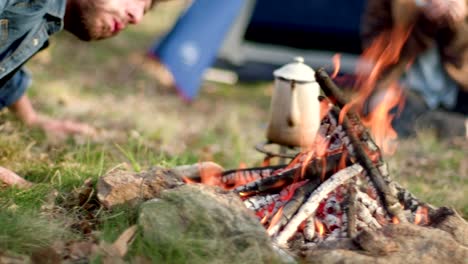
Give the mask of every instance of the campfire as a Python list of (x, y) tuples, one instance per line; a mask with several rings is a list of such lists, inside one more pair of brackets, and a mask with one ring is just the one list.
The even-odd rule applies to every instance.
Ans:
[[(101, 178), (98, 184), (98, 199), (107, 209), (122, 203), (137, 204), (142, 201), (150, 200), (148, 205), (160, 203), (166, 195), (178, 195), (176, 206), (181, 206), (179, 202), (195, 192), (210, 193), (199, 198), (188, 197), (187, 204), (195, 204), (197, 209), (188, 210), (189, 215), (178, 212), (167, 220), (161, 219), (169, 207), (161, 207), (160, 211), (146, 210), (142, 213), (143, 222), (155, 224), (145, 229), (145, 234), (153, 230), (162, 232), (152, 236), (158, 239), (165, 234), (166, 229), (179, 229), (167, 223), (190, 226), (190, 214), (201, 211), (207, 216), (215, 216), (212, 225), (237, 224), (241, 220), (235, 216), (245, 213), (261, 231), (255, 238), (265, 237), (269, 248), (274, 248), (289, 261), (291, 256), (316, 263), (365, 263), (369, 262), (388, 263), (465, 263), (468, 255), (468, 225), (454, 210), (444, 207), (438, 208), (418, 199), (392, 179), (383, 155), (395, 149), (394, 141), (396, 134), (391, 128), (391, 117), (388, 110), (399, 105), (400, 90), (394, 86), (388, 90), (393, 93), (365, 117), (361, 115), (364, 103), (376, 85), (379, 76), (398, 56), (405, 38), (385, 37), (377, 41), (377, 49), (367, 51), (369, 61), (377, 61), (356, 83), (363, 90), (350, 100), (323, 68), (302, 79), (288, 79), (293, 75), (290, 67), (283, 68), (276, 80), (280, 82), (279, 96), (272, 98), (272, 102), (279, 102), (280, 107), (274, 110), (267, 132), (268, 143), (258, 145), (257, 149), (267, 155), (261, 167), (225, 170), (220, 166), (211, 162), (180, 166), (172, 169), (158, 168), (144, 173), (132, 174), (116, 171)], [(274, 153), (265, 149), (267, 144), (279, 144), (283, 150), (292, 145), (296, 147), (294, 153)], [(303, 60), (297, 58), (295, 63), (299, 65), (300, 72), (311, 73), (303, 66)], [(302, 123), (312, 138), (304, 138), (301, 128), (296, 125)], [(285, 113), (285, 97), (290, 98), (290, 113)], [(228, 234), (243, 233), (238, 231), (221, 232), (222, 239)], [(272, 165), (272, 157), (282, 158), (278, 165)], [(306, 111), (297, 106), (306, 103)], [(225, 211), (233, 213), (228, 216), (220, 215)], [(389, 39), (403, 40), (389, 43)], [(284, 91), (290, 91), (289, 96), (284, 96)], [(147, 218), (149, 214), (154, 214), (154, 218)], [(209, 184), (221, 188), (210, 188)], [(332, 76), (338, 73), (336, 68)], [(300, 94), (293, 92), (306, 91)]]
[(355, 113), (349, 112), (343, 115), (342, 107), (346, 105), (346, 100), (324, 69), (317, 70), (316, 77), (327, 97), (321, 97), (321, 109), (327, 112), (322, 119), (314, 149), (299, 153), (288, 165), (267, 166), (256, 168), (249, 168), (226, 171), (220, 176), (202, 172), (200, 182), (208, 184), (213, 184), (235, 192), (242, 198), (246, 207), (254, 211), (275, 243), (286, 248), (293, 244), (299, 244), (303, 246), (311, 246), (321, 242), (353, 237), (362, 230), (376, 230), (391, 223), (413, 222), (422, 225), (429, 225), (427, 210), (434, 210), (431, 206), (421, 202), (391, 179), (379, 148)]
[[(200, 172), (199, 182), (211, 185), (216, 185), (236, 193), (240, 196), (247, 208), (254, 212), (275, 245), (297, 255), (307, 256), (320, 249), (345, 249), (374, 251), (375, 256), (396, 251), (398, 247), (388, 238), (402, 236), (409, 236), (408, 241), (412, 239), (405, 228), (410, 226), (431, 227), (438, 227), (457, 213), (447, 208), (437, 208), (421, 201), (392, 179), (384, 159), (384, 152), (395, 151), (396, 134), (390, 126), (392, 116), (388, 114), (390, 109), (400, 105), (401, 89), (393, 85), (388, 91), (392, 94), (364, 118), (360, 115), (365, 99), (369, 97), (378, 80), (378, 76), (397, 58), (405, 40), (387, 43), (387, 52), (383, 52), (382, 37), (374, 50), (370, 49), (363, 57), (379, 62), (356, 82), (363, 90), (354, 98), (349, 100), (324, 69), (317, 70), (314, 76), (325, 96), (320, 96), (320, 123), (317, 134), (311, 148), (304, 148), (295, 155), (289, 163), (270, 166), (269, 161), (275, 154), (264, 150), (262, 146), (258, 148), (267, 155), (262, 167), (231, 170), (218, 174)], [(464, 221), (458, 217), (456, 225), (465, 226)], [(466, 247), (466, 231), (460, 237)], [(277, 155), (284, 159), (287, 155), (281, 153)], [(333, 59), (339, 65), (339, 56)], [(392, 32), (404, 36), (405, 32)], [(338, 69), (336, 68), (332, 76), (336, 76)], [(406, 227), (400, 230), (394, 226)], [(392, 56), (386, 56), (391, 50)], [(293, 81), (291, 87), (295, 90)], [(187, 178), (186, 182), (193, 182)]]

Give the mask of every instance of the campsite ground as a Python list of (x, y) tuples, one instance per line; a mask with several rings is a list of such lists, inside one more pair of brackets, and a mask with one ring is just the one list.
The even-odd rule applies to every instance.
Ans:
[[(48, 198), (55, 190), (61, 198), (90, 177), (94, 182), (108, 170), (120, 166), (133, 170), (145, 170), (152, 166), (168, 167), (205, 160), (212, 160), (229, 169), (238, 167), (241, 162), (249, 166), (259, 165), (263, 157), (252, 147), (264, 139), (272, 82), (242, 83), (233, 86), (205, 83), (197, 100), (190, 104), (183, 103), (171, 89), (163, 86), (156, 81), (154, 63), (144, 55), (154, 40), (172, 25), (180, 10), (180, 1), (161, 5), (156, 11), (146, 17), (141, 26), (133, 27), (116, 38), (90, 44), (78, 42), (70, 35), (63, 33), (54, 38), (50, 48), (33, 59), (28, 66), (34, 75), (34, 82), (29, 92), (37, 109), (54, 116), (71, 118), (91, 123), (99, 129), (99, 136), (93, 140), (77, 137), (62, 141), (36, 130), (27, 130), (6, 111), (0, 112), (0, 164), (15, 171), (36, 184), (31, 190), (22, 190), (0, 187), (0, 253), (5, 251), (26, 255), (40, 248), (51, 246), (55, 240), (65, 241), (85, 239), (83, 235), (68, 225), (84, 213), (78, 209), (51, 213), (43, 210), (50, 202)], [(421, 133), (417, 138), (400, 142), (400, 147), (394, 156), (386, 157), (393, 177), (423, 200), (433, 204), (453, 207), (468, 218), (468, 155), (468, 142), (461, 140), (438, 141), (429, 133)], [(135, 222), (135, 210), (122, 208), (100, 214), (96, 234), (98, 240), (112, 241), (124, 230)], [(148, 246), (138, 242), (138, 237), (131, 250), (131, 255), (146, 255), (163, 261), (171, 258), (160, 249), (155, 253)]]

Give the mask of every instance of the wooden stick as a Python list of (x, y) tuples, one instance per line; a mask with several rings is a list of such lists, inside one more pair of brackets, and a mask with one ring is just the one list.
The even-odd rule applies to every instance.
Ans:
[(317, 81), (320, 85), (323, 91), (326, 95), (328, 97), (333, 98), (336, 100), (336, 104), (341, 108), (347, 104), (348, 100), (342, 92), (342, 89), (337, 86), (333, 81), (328, 74), (323, 68), (319, 68), (316, 72), (315, 76)]
[(347, 230), (347, 234), (349, 238), (354, 238), (356, 235), (356, 191), (355, 186), (351, 185), (348, 188), (348, 195), (349, 193), (347, 200), (347, 219), (348, 223)]
[(353, 129), (346, 117), (343, 121), (343, 126), (347, 134), (350, 139), (355, 151), (358, 161), (365, 169), (372, 182), (376, 188), (379, 192), (379, 195), (384, 202), (388, 211), (394, 216), (398, 218), (402, 222), (408, 222), (404, 215), (403, 210), (396, 196), (391, 191), (388, 184), (385, 181), (379, 170), (377, 168), (369, 158), (367, 154), (360, 144), (358, 137), (353, 130)]
[(259, 210), (277, 201), (280, 196), (279, 194), (269, 194), (265, 195), (260, 195), (254, 196), (249, 198), (244, 201), (244, 205), (249, 209), (255, 211)]
[[(371, 161), (360, 144), (360, 141), (353, 129), (348, 118), (360, 124), (364, 128), (360, 123), (358, 115), (351, 109), (346, 115), (343, 121), (343, 126), (349, 137), (356, 153), (357, 158), (366, 170), (376, 187), (380, 191), (379, 195), (385, 203), (387, 209), (392, 215), (396, 217), (402, 222), (408, 222), (404, 215), (403, 210), (395, 194), (392, 194), (390, 188), (385, 182), (383, 177), (380, 172)], [(316, 71), (316, 78), (324, 92), (328, 96), (335, 98), (339, 107), (345, 106), (348, 102), (342, 91), (333, 81), (328, 75), (324, 69), (320, 69)], [(372, 140), (366, 129), (363, 129), (362, 133), (360, 136), (365, 141), (369, 140), (373, 142), (367, 143), (366, 144), (378, 150), (377, 145)]]
[(298, 227), (304, 220), (313, 215), (318, 207), (320, 202), (327, 197), (328, 194), (339, 186), (347, 182), (347, 181), (361, 173), (363, 171), (363, 167), (359, 164), (355, 164), (351, 166), (341, 170), (333, 175), (328, 180), (323, 183), (313, 192), (305, 203), (301, 207), (298, 212), (288, 223), (285, 227), (274, 240), (279, 246), (287, 247), (287, 243), (290, 238), (294, 235)]
[[(407, 221), (402, 208), (396, 196), (391, 190), (388, 184), (385, 180), (386, 177), (383, 176), (380, 171), (374, 163), (369, 157), (363, 147), (362, 147), (360, 138), (365, 141), (372, 141), (370, 136), (356, 115), (348, 113), (343, 119), (342, 125), (345, 132), (350, 141), (350, 145), (353, 147), (353, 151), (358, 161), (365, 169), (372, 182), (378, 191), (378, 195), (385, 204), (386, 208), (391, 215), (397, 217), (402, 222), (407, 222)], [(354, 128), (351, 124), (349, 116), (352, 115), (356, 126), (360, 126), (361, 134), (358, 136)], [(375, 143), (366, 143), (374, 148), (373, 151), (380, 151)], [(336, 107), (331, 109), (334, 113), (339, 115), (340, 110)]]
[[(243, 193), (247, 195), (252, 195), (271, 190), (280, 187), (278, 184), (280, 181), (284, 181), (284, 185), (303, 178), (311, 179), (320, 178), (321, 175), (325, 174), (326, 176), (330, 174), (335, 168), (339, 161), (341, 154), (337, 155), (331, 155), (326, 157), (325, 168), (322, 161), (317, 159), (313, 159), (306, 164), (298, 163), (290, 168), (281, 171), (275, 175), (254, 181), (244, 185), (238, 187), (234, 189), (234, 192), (239, 193)], [(300, 175), (304, 165), (306, 166), (305, 175)]]
[(381, 226), (378, 222), (372, 215), (367, 207), (362, 203), (358, 202), (357, 205), (356, 209), (357, 211), (357, 215), (367, 226), (373, 230), (375, 230), (381, 228)]
[(311, 179), (310, 182), (298, 188), (292, 198), (287, 202), (283, 208), (283, 212), (280, 221), (272, 227), (268, 229), (268, 233), (271, 238), (276, 235), (280, 229), (282, 227), (287, 224), (292, 217), (314, 190), (319, 186), (321, 182), (319, 178), (315, 179)]
[(376, 212), (380, 206), (379, 207), (378, 201), (371, 198), (367, 193), (359, 191), (357, 191), (356, 196), (357, 200), (366, 206), (370, 211), (372, 213)]
[(296, 165), (290, 168), (284, 170), (276, 174), (269, 177), (259, 179), (238, 187), (233, 190), (234, 192), (239, 193), (243, 193), (247, 195), (256, 194), (272, 188), (280, 181), (285, 181), (284, 184), (291, 182), (297, 177), (297, 174), (300, 170), (302, 164), (298, 163)]

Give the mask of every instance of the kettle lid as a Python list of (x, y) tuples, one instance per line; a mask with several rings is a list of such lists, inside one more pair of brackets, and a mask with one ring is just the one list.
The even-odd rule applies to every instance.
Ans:
[(289, 80), (293, 80), (303, 82), (311, 82), (315, 81), (315, 71), (310, 67), (304, 63), (304, 57), (295, 57), (293, 63), (289, 63), (274, 71), (273, 74), (276, 77), (283, 78)]

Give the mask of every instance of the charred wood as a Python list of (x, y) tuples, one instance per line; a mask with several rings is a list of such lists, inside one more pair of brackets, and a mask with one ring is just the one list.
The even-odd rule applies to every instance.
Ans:
[[(341, 155), (335, 155), (327, 156), (325, 163), (320, 159), (313, 159), (306, 165), (299, 163), (296, 164), (290, 168), (285, 169), (278, 172), (269, 177), (259, 179), (238, 187), (234, 189), (234, 192), (241, 193), (247, 196), (259, 194), (265, 192), (271, 192), (281, 188), (286, 185), (302, 179), (312, 179), (319, 178), (323, 175), (328, 176), (333, 172), (339, 162)], [(303, 166), (307, 167), (303, 171)], [(300, 175), (304, 172), (304, 175)]]
[(272, 227), (268, 229), (268, 235), (272, 236), (276, 235), (280, 228), (288, 223), (292, 217), (298, 210), (304, 202), (310, 195), (320, 184), (321, 182), (319, 178), (314, 178), (316, 179), (311, 179), (308, 183), (298, 188), (292, 198), (287, 202), (283, 208), (283, 212), (280, 220)]
[[(402, 222), (408, 222), (404, 215), (403, 210), (395, 193), (392, 192), (388, 184), (379, 170), (372, 160), (371, 160), (361, 144), (362, 141), (356, 132), (356, 125), (352, 125), (347, 115), (343, 119), (342, 125), (350, 141), (350, 145), (353, 145), (353, 150), (358, 162), (364, 167), (367, 173), (378, 192), (379, 197), (384, 201), (386, 208), (392, 215), (396, 217)], [(361, 134), (361, 138), (368, 141), (371, 140), (365, 129), (360, 125), (362, 127)], [(332, 109), (335, 113), (339, 113), (340, 111), (336, 106)], [(373, 142), (372, 146), (377, 147)]]
[(351, 166), (339, 171), (332, 176), (326, 181), (321, 184), (310, 196), (307, 200), (301, 207), (297, 213), (288, 223), (280, 233), (275, 237), (274, 241), (279, 245), (286, 247), (288, 241), (296, 232), (298, 226), (308, 218), (314, 214), (319, 205), (320, 201), (327, 197), (328, 194), (339, 186), (346, 183), (346, 182), (359, 174), (363, 171), (363, 167), (359, 164), (355, 164)]
[(286, 165), (276, 165), (278, 166), (273, 166), (253, 168), (242, 169), (230, 170), (226, 171), (221, 174), (221, 182), (228, 188), (231, 186), (233, 186), (240, 181), (247, 182), (256, 181), (256, 180), (270, 177), (276, 170), (282, 169), (286, 167)]
[(344, 94), (343, 95), (342, 89), (337, 86), (330, 77), (326, 71), (322, 68), (321, 68), (316, 71), (315, 77), (317, 81), (320, 85), (323, 91), (327, 97), (335, 99), (338, 106), (341, 107), (345, 106), (348, 102), (348, 100)]

